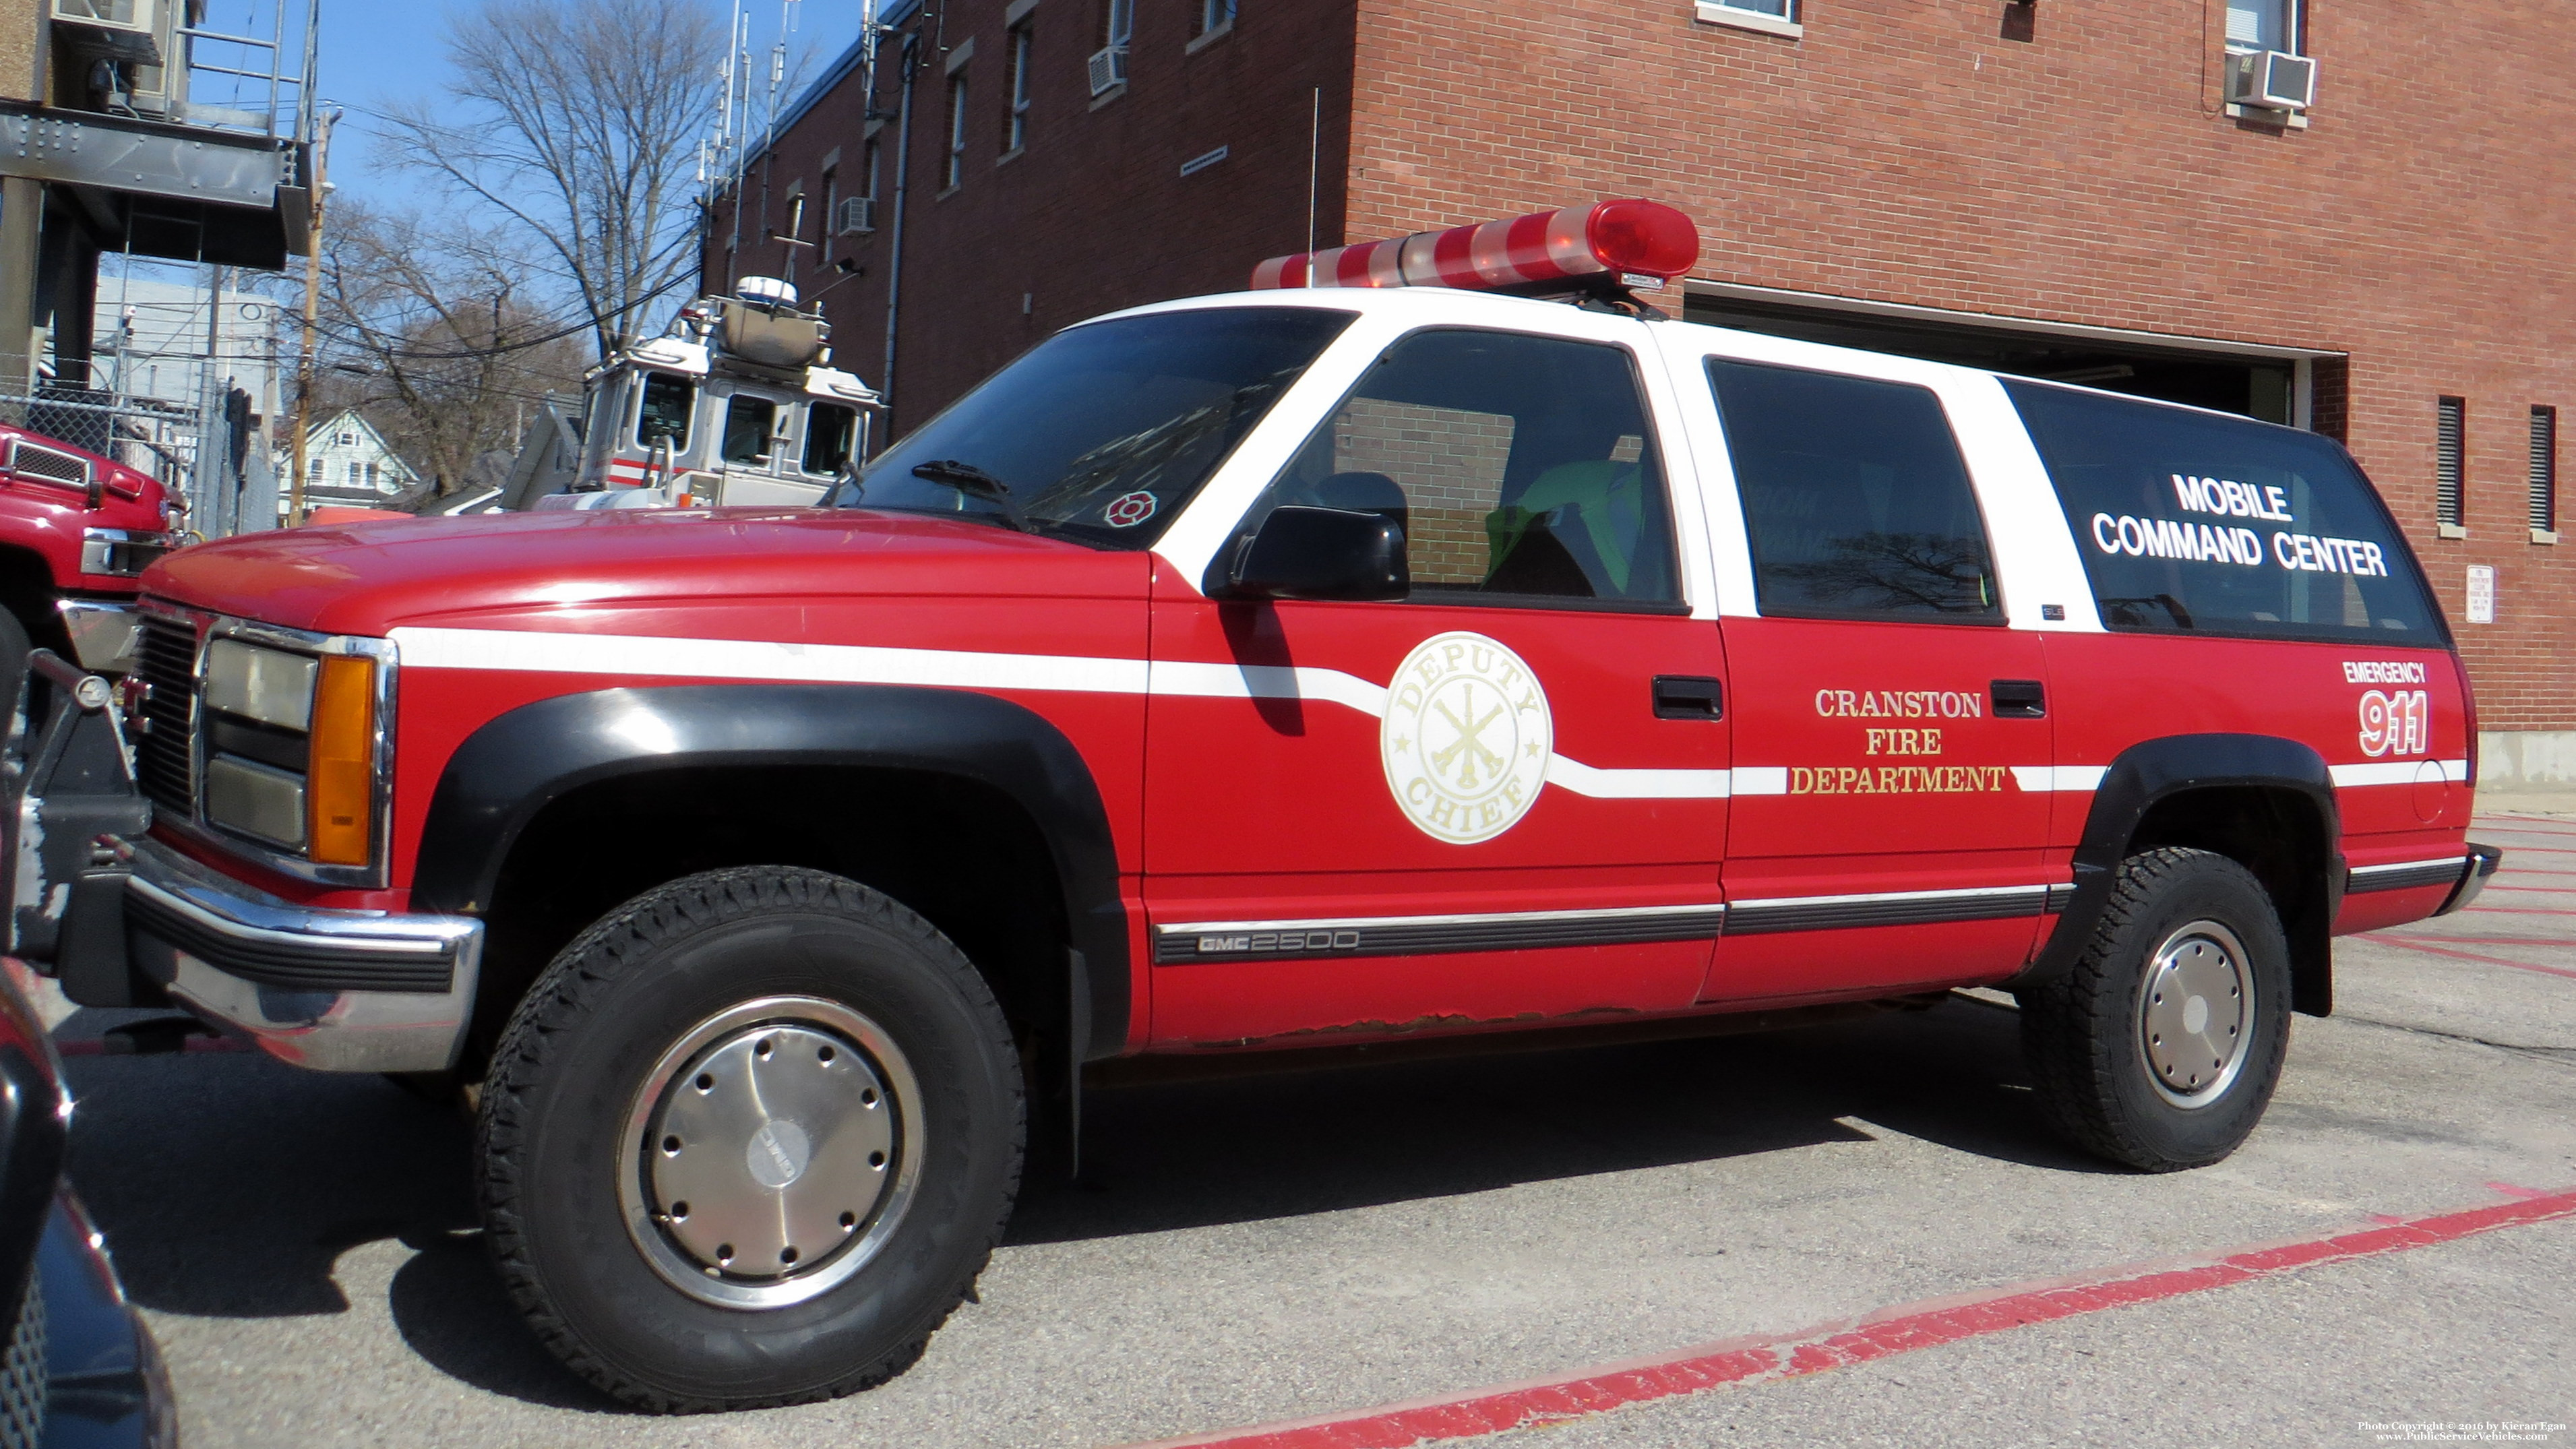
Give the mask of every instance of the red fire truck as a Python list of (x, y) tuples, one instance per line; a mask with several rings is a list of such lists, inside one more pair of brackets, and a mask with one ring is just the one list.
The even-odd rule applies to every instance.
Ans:
[(121, 670), (134, 636), (135, 618), (130, 607), (145, 569), (175, 545), (170, 525), (176, 504), (162, 483), (148, 474), (26, 428), (0, 423), (0, 686), (14, 700), (27, 651), (35, 645), (73, 656), (91, 670)]
[(1698, 239), (1678, 212), (1625, 200), (1265, 263), (1249, 292), (1147, 306), (1067, 328), (805, 507), (557, 513), (264, 533), (180, 553), (147, 576), (140, 671), (115, 689), (45, 655), (17, 822), (15, 944), (94, 1004), (170, 999), (313, 1069), (448, 1074), (477, 1101), (482, 1207), (501, 1274), (546, 1343), (609, 1392), (656, 1409), (756, 1406), (849, 1392), (902, 1369), (971, 1286), (1005, 1225), (1035, 1102), (1078, 1093), (1084, 1063), (1931, 999), (1955, 987), (2012, 991), (2045, 1116), (2085, 1149), (2150, 1172), (2214, 1163), (2255, 1128), (2281, 1071), (2290, 1014), (2331, 1009), (2333, 937), (2456, 910), (2494, 870), (2496, 852), (2467, 843), (2476, 721), (2449, 631), (2397, 526), (2344, 449), (2315, 434), (2097, 391), (1664, 320), (1633, 297), (1694, 265)]

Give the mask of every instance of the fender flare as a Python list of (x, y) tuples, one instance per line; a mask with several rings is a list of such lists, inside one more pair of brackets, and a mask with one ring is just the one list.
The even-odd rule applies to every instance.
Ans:
[(2106, 906), (2117, 871), (2149, 810), (2166, 799), (2200, 789), (2244, 787), (2288, 790), (2304, 798), (2315, 811), (2325, 849), (2322, 914), (2318, 922), (2282, 921), (2290, 939), (2296, 999), (2310, 1014), (2325, 1015), (2331, 1008), (2330, 928), (2340, 906), (2346, 880), (2337, 798), (2328, 765), (2313, 747), (2287, 738), (2248, 734), (2214, 733), (2160, 737), (2135, 744), (2116, 757), (2096, 790), (2073, 859), (2073, 892), (2046, 942), (2028, 967), (2004, 986), (2023, 990), (2058, 978), (2073, 966)]
[(481, 725), (449, 756), (423, 824), (411, 891), (413, 910), (478, 915), (491, 903), (509, 853), (527, 826), (554, 801), (599, 781), (678, 768), (779, 766), (870, 767), (956, 777), (995, 789), (1026, 810), (1043, 835), (1056, 868), (1074, 959), (1074, 1027), (1088, 1026), (1085, 1056), (1115, 1055), (1124, 1048), (1130, 1009), (1128, 929), (1114, 841), (1097, 784), (1078, 750), (1054, 725), (1028, 708), (995, 696), (963, 691), (871, 684), (748, 683), (607, 689), (556, 696), (508, 710)]

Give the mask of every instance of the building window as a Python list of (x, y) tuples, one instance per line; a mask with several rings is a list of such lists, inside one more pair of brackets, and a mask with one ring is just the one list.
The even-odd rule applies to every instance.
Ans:
[(948, 102), (949, 107), (947, 132), (948, 142), (944, 188), (954, 188), (962, 184), (967, 127), (968, 84), (962, 71), (950, 78)]
[(1198, 30), (1201, 35), (1210, 34), (1231, 26), (1236, 18), (1237, 0), (1200, 0)]
[(1800, 23), (1800, 0), (1696, 0), (1701, 19), (1721, 22), (1739, 17), (1749, 17), (1792, 25)]
[(2438, 402), (2437, 435), (2437, 522), (2451, 528), (2464, 527), (2464, 477), (2465, 399), (2443, 396)]
[(1026, 145), (1030, 99), (1031, 28), (1027, 22), (1011, 28), (1008, 37), (1008, 105), (1005, 130), (1005, 153), (1016, 153)]
[(828, 262), (831, 255), (833, 237), (839, 226), (838, 207), (837, 168), (828, 168), (822, 174), (822, 193), (824, 202), (821, 225), (818, 230), (817, 247), (817, 264)]
[(2555, 531), (2556, 411), (2554, 407), (2536, 405), (2531, 408), (2529, 443), (2529, 525), (2535, 531), (2550, 533)]
[(1130, 44), (1134, 11), (1134, 0), (1105, 0), (1105, 22), (1103, 34), (1104, 47), (1125, 47)]
[(2227, 0), (2225, 40), (2228, 49), (2238, 51), (2262, 51), (2301, 52), (2299, 0)]
[(879, 194), (879, 170), (880, 148), (879, 141), (873, 138), (865, 142), (863, 149), (863, 193), (871, 204), (869, 209), (872, 213)]

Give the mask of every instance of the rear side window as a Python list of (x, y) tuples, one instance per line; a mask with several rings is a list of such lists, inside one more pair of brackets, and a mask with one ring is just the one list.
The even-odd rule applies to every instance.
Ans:
[(2329, 439), (2294, 429), (2022, 381), (2005, 380), (2064, 506), (2105, 624), (2114, 629), (2317, 640), (2377, 639), (2439, 647), (2447, 637), (2411, 557), (2387, 511), (2348, 454)]
[(1722, 417), (1747, 529), (1760, 610), (1766, 615), (1921, 622), (2001, 622), (1987, 539), (1957, 444), (1936, 395), (1918, 386), (1713, 358), (1706, 364)]

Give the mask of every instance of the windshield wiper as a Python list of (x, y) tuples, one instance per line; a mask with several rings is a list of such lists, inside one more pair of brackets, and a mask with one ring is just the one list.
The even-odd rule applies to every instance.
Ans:
[(994, 475), (963, 461), (951, 459), (925, 461), (910, 469), (913, 476), (951, 486), (961, 492), (995, 502), (1012, 528), (1023, 533), (1033, 532), (1010, 495), (1009, 487)]

